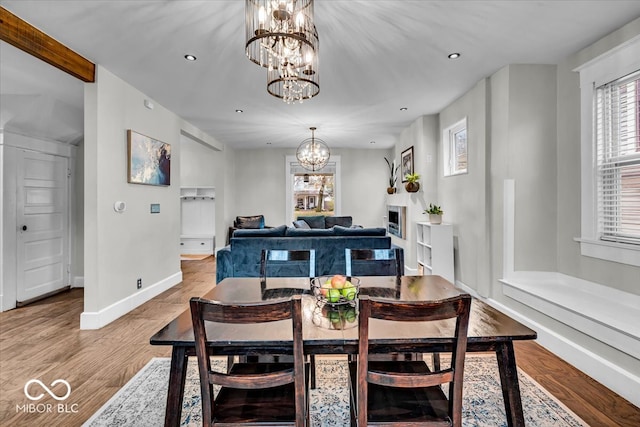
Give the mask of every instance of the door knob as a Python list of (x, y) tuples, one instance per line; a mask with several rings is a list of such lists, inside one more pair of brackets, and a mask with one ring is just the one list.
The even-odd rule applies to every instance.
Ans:
[(25, 225), (23, 225), (22, 228), (23, 231), (26, 231), (27, 230), (27, 226)]

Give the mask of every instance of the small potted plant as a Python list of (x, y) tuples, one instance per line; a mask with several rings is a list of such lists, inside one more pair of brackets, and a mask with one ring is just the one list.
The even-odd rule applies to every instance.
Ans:
[(436, 205), (430, 203), (429, 207), (424, 212), (424, 213), (429, 215), (429, 222), (432, 224), (441, 224), (443, 212), (440, 206)]
[(416, 192), (420, 189), (419, 178), (420, 180), (420, 175), (416, 173), (411, 173), (413, 174), (407, 174), (404, 179), (408, 182), (405, 184), (405, 188), (407, 192)]
[(392, 194), (396, 193), (396, 187), (395, 187), (397, 180), (397, 173), (399, 166), (400, 165), (395, 165), (395, 160), (391, 163), (386, 157), (384, 158), (388, 165), (389, 169), (389, 187), (387, 188), (387, 192), (388, 194)]

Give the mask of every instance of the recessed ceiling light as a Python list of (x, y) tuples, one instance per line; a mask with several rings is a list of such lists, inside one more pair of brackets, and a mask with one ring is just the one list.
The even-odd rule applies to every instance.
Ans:
[(235, 112), (238, 113), (243, 113), (244, 111), (240, 109), (236, 109)]
[(187, 54), (183, 57), (187, 60), (190, 61), (195, 61), (197, 59), (194, 55), (188, 54)]
[(452, 53), (448, 55), (448, 58), (451, 59), (458, 59), (461, 55), (460, 53), (454, 52), (456, 53)]
[(401, 106), (400, 111), (406, 111), (409, 109), (406, 107), (402, 107)]

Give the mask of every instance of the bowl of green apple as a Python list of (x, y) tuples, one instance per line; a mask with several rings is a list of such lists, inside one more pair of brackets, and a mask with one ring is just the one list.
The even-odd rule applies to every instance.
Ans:
[(338, 275), (316, 277), (311, 280), (311, 288), (314, 295), (320, 302), (333, 305), (338, 305), (349, 304), (354, 305), (358, 295), (360, 283), (360, 279), (356, 277), (348, 277), (337, 274)]

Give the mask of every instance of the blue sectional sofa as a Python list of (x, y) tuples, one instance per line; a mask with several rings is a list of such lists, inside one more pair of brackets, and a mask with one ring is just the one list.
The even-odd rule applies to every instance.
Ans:
[[(386, 249), (397, 246), (391, 244), (391, 238), (387, 236), (385, 228), (348, 228), (337, 225), (331, 228), (323, 229), (304, 229), (283, 226), (266, 229), (240, 229), (235, 231), (229, 245), (219, 250), (216, 254), (216, 283), (227, 277), (259, 277), (261, 253), (263, 249), (283, 249), (287, 250), (306, 249), (316, 249), (316, 275), (345, 274), (345, 249)], [(395, 269), (392, 263), (380, 263), (377, 267), (377, 271), (372, 271), (371, 275), (395, 275)], [(282, 277), (292, 276), (291, 269), (284, 269), (279, 272), (269, 274)], [(405, 259), (401, 259), (402, 265)]]

